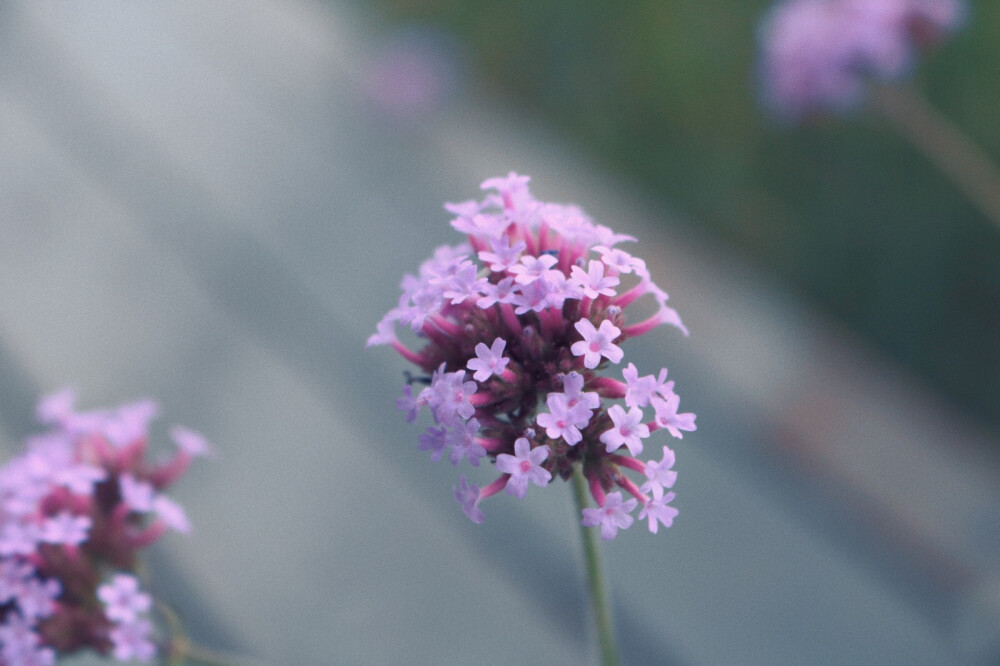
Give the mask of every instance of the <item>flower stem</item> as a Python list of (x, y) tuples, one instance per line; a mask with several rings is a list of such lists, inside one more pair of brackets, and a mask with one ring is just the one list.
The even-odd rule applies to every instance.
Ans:
[[(614, 636), (613, 626), (600, 559), (598, 536), (595, 528), (589, 528), (580, 526), (587, 576), (588, 588), (592, 611), (596, 625), (602, 666), (617, 666), (619, 662)], [(572, 477), (573, 492), (577, 509), (577, 519), (579, 523), (579, 515), (586, 506), (587, 484), (580, 467), (576, 468)]]
[(949, 120), (934, 109), (923, 97), (906, 87), (885, 85), (876, 87), (872, 92), (871, 105), (906, 139), (915, 147), (961, 190), (966, 197), (1000, 229), (1000, 173), (987, 154), (983, 151)]
[(229, 656), (220, 654), (195, 644), (190, 641), (184, 632), (179, 616), (172, 608), (163, 602), (157, 601), (157, 607), (168, 625), (170, 638), (166, 647), (167, 651), (165, 662), (169, 666), (181, 666), (187, 664), (191, 664), (207, 666), (236, 666), (236, 664), (245, 662)]

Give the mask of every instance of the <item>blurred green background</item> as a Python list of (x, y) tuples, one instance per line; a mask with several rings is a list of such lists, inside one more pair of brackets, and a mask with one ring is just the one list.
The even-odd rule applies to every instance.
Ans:
[[(837, 317), (887, 355), (912, 369), (933, 387), (995, 429), (1000, 426), (1000, 230), (962, 197), (961, 193), (875, 113), (865, 109), (844, 118), (830, 117), (796, 127), (783, 127), (760, 112), (754, 82), (757, 25), (771, 3), (760, 0), (693, 0), (603, 1), (511, 0), (469, 3), (464, 0), (377, 0), (374, 11), (387, 28), (418, 25), (445, 31), (459, 43), (467, 78), (479, 90), (513, 96), (523, 108), (676, 212), (691, 233), (706, 234), (747, 255), (801, 295)], [(1000, 162), (1000, 2), (973, 3), (966, 26), (918, 64), (911, 83), (994, 158)]]

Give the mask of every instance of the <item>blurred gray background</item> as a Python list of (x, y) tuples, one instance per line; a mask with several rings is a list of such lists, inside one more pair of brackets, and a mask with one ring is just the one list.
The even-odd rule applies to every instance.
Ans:
[(36, 397), (67, 385), (76, 388), (86, 409), (152, 396), (162, 404), (159, 439), (174, 422), (200, 430), (215, 443), (218, 455), (195, 466), (174, 492), (196, 527), (191, 537), (168, 536), (150, 553), (156, 592), (180, 608), (193, 638), (208, 646), (269, 664), (596, 664), (585, 600), (575, 512), (567, 485), (558, 482), (520, 501), (504, 496), (485, 501), (483, 525), (468, 522), (451, 497), (459, 471), (416, 450), (418, 434), (393, 407), (408, 366), (388, 348), (362, 348), (379, 317), (397, 302), (399, 280), (442, 243), (458, 241), (440, 204), (475, 197), (481, 180), (513, 170), (530, 175), (537, 198), (578, 203), (598, 221), (640, 238), (642, 255), (693, 333), (688, 340), (666, 329), (630, 342), (625, 352), (645, 373), (666, 366), (700, 429), (676, 443), (680, 518), (657, 537), (637, 525), (604, 548), (620, 642), (626, 664), (989, 664), (1000, 655), (1000, 496), (997, 439), (743, 260), (701, 237), (623, 180), (592, 163), (527, 113), (455, 71), (430, 69), (441, 87), (428, 99), (402, 91), (375, 20), (352, 4), (250, 0), (240, 3), (8, 3), (0, 9), (0, 435), (9, 455), (32, 430)]

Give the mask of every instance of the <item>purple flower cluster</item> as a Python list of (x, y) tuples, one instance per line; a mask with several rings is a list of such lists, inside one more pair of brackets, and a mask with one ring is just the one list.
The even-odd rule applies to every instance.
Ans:
[[(482, 522), (481, 500), (501, 491), (523, 499), (530, 485), (545, 486), (555, 474), (568, 480), (579, 467), (599, 508), (583, 510), (583, 525), (600, 526), (602, 537), (610, 539), (634, 521), (630, 513), (641, 504), (639, 519), (648, 519), (651, 532), (671, 524), (678, 511), (668, 504), (674, 497), (673, 452), (664, 445), (661, 461), (638, 460), (651, 433), (662, 428), (675, 437), (695, 429), (695, 414), (678, 413), (679, 399), (665, 369), (642, 377), (632, 362), (621, 370), (621, 379), (597, 373), (623, 361), (622, 342), (668, 323), (688, 334), (676, 312), (666, 304), (668, 295), (652, 281), (644, 261), (615, 246), (634, 239), (592, 222), (576, 207), (535, 201), (528, 189), (528, 177), (513, 174), (484, 181), (482, 189), (490, 191), (483, 200), (446, 205), (454, 228), (467, 236), (467, 244), (439, 247), (417, 274), (404, 276), (400, 301), (379, 323), (367, 345), (388, 344), (428, 375), (408, 382), (397, 404), (411, 423), (426, 408), (435, 422), (418, 440), (434, 461), (446, 455), (454, 466), (465, 461), (477, 468), (484, 458), (492, 461), (500, 477), (482, 489), (461, 476), (454, 495), (471, 520)], [(424, 345), (415, 351), (396, 338), (397, 324), (410, 329)], [(428, 385), (414, 395), (412, 384), (422, 381)], [(641, 476), (641, 486), (627, 476), (625, 470)]]
[(170, 432), (178, 450), (171, 459), (156, 465), (146, 461), (148, 426), (158, 410), (154, 402), (142, 401), (107, 410), (75, 412), (73, 394), (65, 390), (40, 401), (38, 418), (51, 429), (27, 440), (26, 451), (0, 468), (0, 666), (53, 664), (57, 656), (88, 647), (122, 661), (151, 659), (155, 653), (151, 623), (146, 617), (152, 602), (135, 577), (138, 551), (157, 540), (168, 528), (187, 533), (190, 528), (182, 508), (162, 492), (186, 471), (192, 459), (209, 451), (202, 436), (178, 426)]
[(893, 80), (905, 74), (911, 66), (915, 50), (934, 44), (959, 26), (964, 18), (965, 6), (962, 0), (786, 0), (773, 8), (762, 23), (759, 35), (761, 54), (760, 74), (765, 104), (778, 115), (790, 119), (797, 119), (822, 110), (840, 111), (853, 107), (863, 99), (866, 81), (871, 80)]

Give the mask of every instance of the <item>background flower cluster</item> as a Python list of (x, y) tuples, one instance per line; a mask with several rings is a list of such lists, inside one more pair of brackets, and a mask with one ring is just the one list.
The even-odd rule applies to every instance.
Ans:
[(169, 431), (177, 449), (171, 458), (156, 463), (148, 459), (149, 425), (158, 410), (152, 401), (140, 401), (111, 409), (81, 412), (73, 409), (74, 395), (65, 390), (41, 400), (37, 417), (50, 429), (27, 440), (24, 452), (0, 467), (0, 663), (9, 666), (54, 663), (56, 657), (88, 647), (121, 660), (149, 661), (157, 653), (151, 616), (152, 597), (140, 588), (138, 554), (170, 529), (187, 533), (191, 527), (181, 506), (163, 492), (187, 470), (192, 460), (207, 453), (207, 443), (199, 434), (178, 426)]

